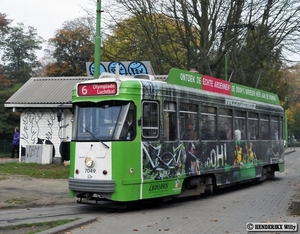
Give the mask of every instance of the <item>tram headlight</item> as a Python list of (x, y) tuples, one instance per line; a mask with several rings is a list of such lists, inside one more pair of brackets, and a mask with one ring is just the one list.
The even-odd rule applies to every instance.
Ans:
[(94, 166), (95, 162), (93, 158), (91, 157), (86, 157), (85, 160), (85, 165), (90, 168)]

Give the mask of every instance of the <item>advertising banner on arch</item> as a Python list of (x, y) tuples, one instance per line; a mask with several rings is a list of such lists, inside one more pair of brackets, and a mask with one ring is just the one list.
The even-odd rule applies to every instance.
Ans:
[(199, 89), (202, 89), (202, 75), (198, 73), (192, 72), (187, 71), (175, 68), (172, 68), (169, 73), (167, 82), (170, 84), (180, 85), (181, 86)]
[[(112, 73), (115, 74), (117, 64), (119, 67), (119, 71), (120, 75), (128, 76), (127, 75), (133, 76), (139, 74), (144, 74), (155, 75), (151, 64), (150, 61), (124, 61), (116, 62), (118, 61), (114, 61), (110, 62), (101, 62), (100, 65), (100, 75), (104, 72)], [(89, 76), (93, 76), (94, 74), (94, 63), (92, 62), (87, 62), (86, 65), (87, 75)]]
[(231, 83), (232, 89), (231, 94), (232, 96), (244, 98), (252, 100), (260, 101), (272, 104), (278, 105), (280, 104), (279, 99), (277, 95), (263, 90), (259, 90), (251, 87), (244, 86), (239, 84)]
[(202, 89), (204, 90), (222, 94), (231, 95), (231, 83), (227, 81), (219, 79), (205, 75), (202, 75)]
[(172, 68), (169, 73), (167, 81), (169, 84), (173, 84), (182, 86), (187, 87), (199, 89), (211, 92), (218, 93), (230, 96), (242, 98), (250, 100), (254, 100), (267, 103), (278, 105), (280, 104), (278, 96), (275, 94), (262, 90), (237, 84), (231, 82), (205, 75), (200, 74), (196, 72), (187, 71), (176, 68)]

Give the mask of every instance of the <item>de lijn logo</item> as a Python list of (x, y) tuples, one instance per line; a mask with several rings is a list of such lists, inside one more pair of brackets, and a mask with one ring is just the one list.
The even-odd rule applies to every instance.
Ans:
[[(147, 68), (145, 64), (142, 62), (137, 61), (135, 62), (105, 62), (100, 64), (100, 74), (104, 73), (102, 72), (107, 72), (115, 74), (116, 70), (116, 66), (119, 65), (119, 74), (122, 75), (129, 75), (133, 76), (139, 74), (148, 74)], [(91, 63), (89, 67), (89, 71), (92, 76), (94, 75), (94, 70), (95, 68), (94, 63)]]

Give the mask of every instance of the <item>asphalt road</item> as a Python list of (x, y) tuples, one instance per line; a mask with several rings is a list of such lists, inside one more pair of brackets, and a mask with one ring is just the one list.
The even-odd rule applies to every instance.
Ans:
[(286, 155), (286, 168), (284, 173), (277, 173), (274, 180), (265, 181), (256, 185), (244, 185), (222, 190), (216, 194), (210, 196), (187, 199), (156, 206), (122, 212), (108, 212), (101, 211), (97, 214), (95, 222), (75, 228), (68, 229), (67, 231), (72, 234), (93, 233), (109, 234), (110, 233), (120, 233), (124, 234), (136, 232), (140, 234), (165, 233), (206, 233), (210, 234), (237, 233), (247, 233), (246, 226), (247, 222), (270, 223), (299, 223), (300, 219), (297, 215), (291, 215), (291, 206), (293, 198), (299, 192), (300, 180), (300, 159), (298, 151), (290, 154)]
[(286, 164), (285, 173), (275, 173), (275, 179), (254, 185), (249, 184), (221, 190), (213, 195), (179, 200), (166, 203), (153, 204), (149, 206), (126, 210), (114, 209), (74, 204), (33, 208), (27, 208), (7, 210), (0, 210), (0, 227), (14, 224), (37, 222), (42, 222), (75, 217), (82, 219), (81, 220), (49, 230), (41, 233), (62, 233), (75, 234), (90, 233), (88, 234), (99, 233), (103, 234), (120, 233), (124, 234), (136, 232), (141, 234), (150, 233), (211, 233), (217, 234), (228, 233), (247, 233), (246, 226), (248, 222), (271, 223), (299, 223), (300, 219), (297, 215), (291, 215), (291, 205), (294, 197), (299, 194), (300, 178), (300, 154), (296, 151), (286, 155)]

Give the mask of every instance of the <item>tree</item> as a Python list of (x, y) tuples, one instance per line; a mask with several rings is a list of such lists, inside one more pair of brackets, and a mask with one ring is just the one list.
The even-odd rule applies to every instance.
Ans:
[[(208, 1), (186, 0), (179, 0), (165, 1), (161, 0), (151, 1), (131, 0), (133, 1), (121, 0), (115, 0), (124, 7), (122, 16), (127, 13), (129, 15), (142, 18), (154, 14), (163, 14), (176, 22), (176, 26), (177, 34), (180, 35), (180, 44), (186, 59), (184, 64), (174, 62), (174, 66), (185, 69), (196, 68), (200, 73), (207, 74), (217, 77), (225, 78), (227, 73), (225, 73), (225, 61), (227, 57), (230, 61), (228, 71), (235, 71), (231, 77), (231, 81), (243, 81), (240, 76), (244, 77), (245, 84), (251, 83), (252, 86), (269, 90), (270, 83), (262, 85), (257, 85), (257, 81), (270, 80), (274, 79), (274, 74), (279, 70), (281, 65), (278, 60), (284, 60), (282, 52), (287, 50), (294, 51), (298, 44), (296, 39), (299, 38), (299, 26), (298, 13), (300, 10), (298, 1), (294, 0), (276, 0), (272, 1), (254, 0), (248, 1), (238, 0), (222, 1), (216, 0)], [(152, 28), (147, 24), (141, 24), (141, 34), (147, 35), (152, 33), (157, 23), (158, 18), (152, 18)], [(151, 37), (144, 37), (144, 45), (151, 45), (153, 42)], [(165, 51), (164, 57), (164, 61), (171, 56), (169, 51)], [(263, 79), (259, 80), (259, 75), (262, 71), (264, 75)], [(247, 64), (239, 58), (245, 59), (247, 55)], [(255, 80), (255, 85), (248, 81)], [(258, 72), (253, 77), (253, 71)], [(158, 45), (152, 49), (159, 49)], [(157, 50), (152, 54), (158, 54)]]
[(296, 106), (290, 109), (289, 108), (288, 115), (288, 127), (290, 135), (292, 132), (295, 135), (300, 136), (300, 104), (297, 104)]
[[(9, 110), (4, 108), (4, 104), (9, 97), (19, 88), (20, 88), (21, 84), (16, 84), (16, 80), (11, 79), (10, 74), (10, 72), (7, 72), (8, 68), (2, 64), (3, 60), (0, 64), (0, 122), (0, 138), (3, 139), (8, 137), (8, 135), (11, 140), (11, 136), (15, 127), (19, 125), (19, 113)], [(6, 43), (10, 40), (7, 39), (11, 37), (10, 33), (12, 29), (8, 25), (12, 22), (6, 18), (6, 14), (0, 14), (0, 47), (2, 51), (1, 55), (5, 56), (5, 52), (9, 51), (8, 47), (12, 45)]]
[[(263, 26), (257, 26), (255, 30), (251, 29), (247, 38), (246, 37), (242, 48), (234, 48), (234, 50), (238, 50), (240, 51), (235, 51), (229, 54), (230, 61), (229, 65), (231, 73), (228, 75), (231, 80), (233, 72), (235, 74), (234, 78), (234, 82), (253, 87), (266, 90), (267, 91), (275, 93), (279, 96), (280, 100), (284, 100), (288, 93), (288, 84), (284, 78), (282, 70), (283, 70), (285, 65), (282, 59), (282, 48), (276, 45), (276, 38), (274, 38), (269, 29)], [(222, 67), (217, 70), (223, 71)], [(251, 74), (252, 79), (248, 78)]]
[(49, 55), (53, 56), (54, 62), (46, 65), (46, 70), (45, 72), (47, 76), (79, 76), (86, 75), (86, 62), (90, 61), (93, 55), (94, 51), (94, 44), (91, 40), (91, 33), (90, 29), (81, 25), (76, 26), (76, 22), (81, 22), (75, 19), (75, 21), (65, 22), (63, 29), (58, 30), (53, 38), (49, 39), (49, 43), (52, 48), (49, 51)]
[(0, 64), (0, 107), (1, 105), (0, 112), (0, 136), (2, 139), (5, 135), (9, 134), (12, 134), (15, 127), (20, 125), (19, 124), (19, 118), (20, 114), (17, 112), (12, 112), (12, 111), (5, 108), (4, 109), (4, 104), (10, 96), (12, 96), (14, 92), (16, 92), (21, 86), (21, 84), (13, 84), (11, 80), (6, 78), (3, 74), (4, 74), (4, 69)]
[(9, 29), (8, 26), (10, 22), (11, 21), (6, 18), (7, 17), (6, 14), (2, 13), (0, 13), (0, 36), (4, 35), (4, 34), (8, 33)]
[(287, 85), (281, 88), (286, 91), (286, 96), (285, 96), (281, 99), (282, 100), (282, 105), (287, 112), (288, 130), (289, 133), (293, 133), (299, 136), (300, 136), (300, 104), (299, 106), (300, 98), (300, 74), (299, 76), (300, 68), (300, 64), (296, 64), (296, 65), (291, 67), (287, 67), (286, 69), (281, 70), (281, 75), (286, 83)]
[(286, 91), (286, 95), (281, 97), (282, 102), (282, 106), (286, 109), (294, 108), (300, 101), (300, 64), (290, 67), (285, 67), (287, 68), (281, 70), (280, 73), (282, 78), (286, 84), (285, 86), (281, 88), (281, 89)]
[(41, 44), (43, 41), (43, 39), (37, 35), (36, 30), (32, 27), (29, 26), (26, 31), (26, 27), (21, 22), (15, 27), (10, 28), (8, 33), (4, 37), (3, 42), (2, 40), (3, 45), (2, 62), (4, 62), (5, 73), (9, 79), (15, 80), (18, 82), (25, 83), (34, 73), (34, 69), (36, 69), (39, 65), (36, 54), (36, 50), (41, 49)]
[[(108, 35), (102, 42), (101, 61), (126, 61), (149, 60), (157, 74), (167, 74), (171, 68), (179, 64), (184, 68), (186, 60), (183, 47), (180, 43), (180, 35), (177, 34), (176, 25), (174, 20), (160, 14), (154, 14), (150, 15), (141, 15), (129, 18), (122, 21), (117, 24), (112, 33), (112, 35)], [(147, 28), (146, 32), (141, 29)], [(146, 40), (149, 43), (145, 43)], [(167, 53), (169, 56), (165, 56)]]

